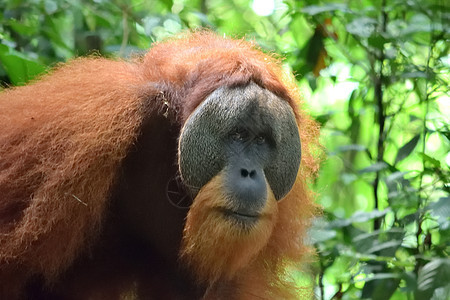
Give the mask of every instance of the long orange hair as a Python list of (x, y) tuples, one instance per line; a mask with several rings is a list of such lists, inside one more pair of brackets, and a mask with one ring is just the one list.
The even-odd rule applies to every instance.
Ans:
[[(167, 116), (175, 124), (182, 124), (197, 106), (213, 91), (221, 86), (243, 85), (254, 82), (290, 103), (296, 115), (302, 146), (302, 160), (296, 183), (290, 193), (278, 204), (271, 235), (267, 237), (267, 243), (255, 253), (251, 263), (236, 267), (240, 271), (232, 276), (226, 289), (235, 289), (242, 298), (252, 294), (277, 299), (295, 298), (296, 294), (286, 275), (291, 266), (295, 266), (308, 251), (303, 242), (308, 224), (315, 210), (307, 183), (318, 172), (318, 126), (304, 111), (298, 89), (292, 76), (286, 74), (277, 58), (264, 53), (251, 42), (219, 37), (208, 30), (184, 33), (153, 46), (145, 56), (128, 62), (101, 58), (79, 58), (60, 66), (30, 85), (5, 90), (0, 95), (0, 282), (10, 282), (8, 289), (20, 288), (32, 274), (41, 274), (50, 281), (55, 280), (60, 273), (69, 267), (80, 253), (95, 241), (101, 229), (110, 193), (120, 165), (139, 133), (145, 119), (168, 108), (171, 113)], [(211, 299), (220, 287), (209, 289)]]

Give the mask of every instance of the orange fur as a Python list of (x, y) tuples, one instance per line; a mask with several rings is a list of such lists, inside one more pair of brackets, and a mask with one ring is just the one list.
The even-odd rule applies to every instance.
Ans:
[(231, 220), (224, 217), (221, 210), (225, 208), (232, 208), (223, 191), (222, 175), (219, 174), (201, 189), (189, 211), (184, 231), (182, 257), (191, 267), (197, 277), (202, 281), (214, 284), (219, 280), (231, 280), (242, 268), (248, 264), (267, 243), (272, 231), (277, 212), (277, 203), (271, 191), (265, 207), (261, 212), (261, 219), (255, 224), (249, 228), (242, 228), (238, 226)]
[[(136, 135), (144, 112), (137, 101), (139, 94), (133, 85), (134, 67), (102, 59), (80, 59), (67, 66), (57, 70), (51, 75), (30, 86), (12, 89), (2, 93), (0, 101), (0, 118), (3, 128), (0, 132), (0, 214), (0, 279), (4, 267), (22, 270), (24, 278), (32, 274), (40, 273), (51, 279), (68, 266), (99, 230), (105, 208), (107, 196), (119, 164)], [(88, 101), (94, 97), (97, 101)], [(13, 285), (6, 288), (13, 290)]]
[(108, 206), (108, 200), (120, 166), (139, 135), (143, 122), (168, 110), (167, 119), (179, 128), (201, 101), (220, 86), (245, 85), (252, 81), (269, 90), (290, 103), (296, 114), (302, 145), (302, 162), (296, 183), (290, 193), (280, 202), (268, 201), (267, 218), (260, 221), (249, 233), (233, 232), (228, 223), (210, 213), (210, 207), (221, 205), (220, 176), (205, 187), (194, 202), (187, 220), (184, 241), (184, 253), (202, 280), (212, 275), (212, 282), (205, 298), (220, 298), (223, 291), (229, 290), (234, 297), (245, 299), (253, 294), (266, 299), (285, 299), (297, 297), (285, 275), (288, 268), (299, 263), (308, 251), (302, 240), (314, 209), (307, 183), (317, 173), (318, 125), (305, 114), (294, 79), (285, 73), (276, 57), (264, 54), (252, 43), (220, 37), (206, 30), (184, 34), (155, 45), (144, 57), (128, 62), (107, 60), (102, 58), (81, 58), (59, 67), (32, 84), (4, 91), (0, 95), (0, 280), (0, 296), (18, 295), (30, 276), (40, 274), (49, 282), (57, 282), (59, 275), (72, 265), (75, 259), (97, 241)]
[(189, 212), (184, 237), (184, 249), (181, 257), (190, 264), (201, 281), (207, 281), (210, 286), (205, 299), (301, 299), (312, 298), (309, 289), (304, 290), (296, 286), (288, 271), (298, 269), (305, 256), (312, 255), (311, 251), (304, 243), (303, 237), (305, 237), (309, 222), (316, 212), (310, 193), (306, 189), (305, 181), (300, 170), (296, 183), (290, 193), (278, 204), (271, 194), (263, 213), (266, 217), (247, 231), (242, 231), (232, 227), (223, 218), (220, 214), (213, 213), (215, 208), (226, 206), (226, 202), (221, 196), (220, 174), (217, 176), (201, 190)]

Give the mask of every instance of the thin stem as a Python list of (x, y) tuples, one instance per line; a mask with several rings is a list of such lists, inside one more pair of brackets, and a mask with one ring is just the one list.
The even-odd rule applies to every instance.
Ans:
[[(430, 67), (429, 67), (432, 55), (434, 44), (434, 35), (432, 30), (430, 37), (430, 46), (429, 46), (425, 73), (426, 71), (425, 86), (425, 93), (423, 101), (425, 105), (425, 109), (422, 124), (423, 128), (422, 137), (422, 151), (425, 155), (426, 149), (427, 127), (426, 123), (429, 110), (429, 98), (430, 92), (428, 91), (429, 83), (430, 71)], [(416, 243), (416, 255), (420, 254), (420, 239), (422, 232), (422, 223), (423, 217), (422, 213), (417, 215), (417, 221)], [(425, 172), (425, 159), (422, 160), (423, 170), (420, 175), (419, 190), (422, 190), (423, 184), (423, 179)], [(418, 196), (417, 207), (418, 212), (423, 205), (422, 200), (421, 192)], [(416, 259), (416, 265), (414, 270), (416, 274), (417, 274), (421, 266), (421, 261)]]
[[(381, 162), (383, 161), (385, 146), (384, 148), (385, 134), (385, 123), (386, 119), (383, 102), (383, 83), (384, 79), (383, 70), (383, 66), (385, 58), (384, 50), (381, 48), (379, 59), (379, 71), (375, 78), (374, 94), (377, 107), (378, 111), (378, 120), (379, 128), (377, 148), (377, 162)], [(373, 184), (374, 199), (374, 203), (375, 209), (379, 209), (379, 202), (378, 191), (380, 180), (380, 171), (376, 172), (376, 177)], [(381, 32), (386, 32), (387, 24), (386, 0), (383, 0), (381, 6)], [(374, 219), (374, 230), (378, 230), (380, 227), (380, 219)]]
[(322, 263), (322, 260), (320, 260), (320, 268), (319, 281), (320, 299), (320, 300), (324, 300), (325, 299), (324, 292), (323, 275), (324, 277), (324, 267)]

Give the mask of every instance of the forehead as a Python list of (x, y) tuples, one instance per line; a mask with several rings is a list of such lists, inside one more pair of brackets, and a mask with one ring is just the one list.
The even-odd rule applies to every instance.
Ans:
[(240, 119), (244, 120), (249, 119), (256, 122), (262, 118), (267, 120), (274, 119), (279, 119), (285, 117), (287, 112), (292, 112), (288, 102), (278, 97), (269, 91), (253, 83), (246, 86), (228, 87), (221, 87), (208, 96), (202, 104), (198, 107), (197, 111), (205, 115), (215, 116), (224, 120)]

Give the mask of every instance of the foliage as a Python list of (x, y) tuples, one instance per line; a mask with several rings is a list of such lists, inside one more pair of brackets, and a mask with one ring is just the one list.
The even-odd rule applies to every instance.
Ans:
[(257, 41), (264, 49), (282, 54), (285, 58), (286, 68), (293, 70), (312, 112), (323, 127), (323, 140), (328, 156), (323, 163), (319, 179), (313, 183), (324, 211), (311, 230), (311, 241), (316, 246), (318, 258), (313, 270), (317, 273), (315, 292), (319, 299), (450, 299), (450, 260), (448, 256), (450, 248), (449, 143), (449, 122), (450, 110), (448, 88), (450, 84), (449, 65), (449, 8), (445, 0), (350, 0), (346, 1), (244, 0), (128, 0), (73, 0), (7, 0), (0, 3), (0, 80), (4, 85), (25, 83), (57, 62), (95, 51), (107, 55), (126, 56), (144, 51), (153, 42), (186, 28), (205, 26), (231, 36), (246, 36)]

